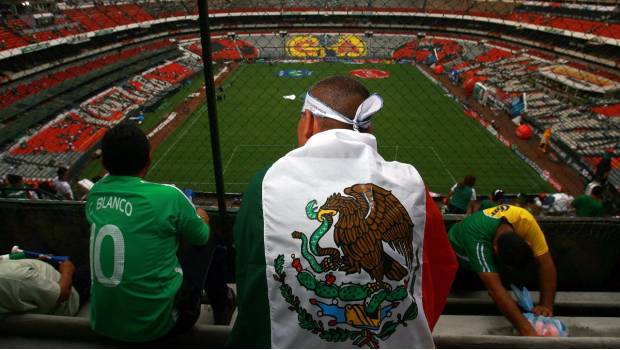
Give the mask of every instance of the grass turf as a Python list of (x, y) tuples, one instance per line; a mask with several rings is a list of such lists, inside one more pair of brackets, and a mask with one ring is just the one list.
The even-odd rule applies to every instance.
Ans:
[[(416, 167), (432, 191), (446, 193), (453, 184), (467, 174), (475, 174), (478, 179), (476, 186), (479, 194), (486, 194), (499, 187), (509, 193), (550, 191), (550, 187), (529, 166), (496, 140), (478, 124), (464, 115), (461, 106), (412, 66), (383, 64), (351, 65), (340, 63), (299, 64), (260, 64), (242, 65), (224, 83), (225, 98), (218, 102), (219, 126), (226, 192), (242, 192), (254, 173), (293, 149), (296, 144), (296, 126), (304, 95), (310, 85), (324, 77), (335, 74), (347, 74), (350, 70), (362, 68), (377, 68), (390, 72), (390, 78), (379, 80), (362, 80), (371, 92), (377, 92), (384, 98), (385, 106), (373, 119), (380, 152), (385, 159), (410, 163)], [(208, 117), (205, 104), (196, 111), (158, 147), (154, 154), (152, 167), (147, 178), (154, 181), (176, 184), (180, 187), (213, 192), (215, 188), (210, 143)], [(303, 69), (312, 71), (312, 75), (304, 78), (281, 78), (277, 73), (284, 69)], [(283, 95), (295, 94), (298, 98), (293, 101), (285, 100)]]

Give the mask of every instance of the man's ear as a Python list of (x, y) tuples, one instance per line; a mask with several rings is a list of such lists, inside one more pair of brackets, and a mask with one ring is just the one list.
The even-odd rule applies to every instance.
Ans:
[(149, 152), (148, 158), (146, 163), (143, 169), (139, 172), (138, 177), (144, 178), (148, 172), (152, 164), (151, 157), (151, 153)]
[(298, 123), (298, 128), (297, 132), (298, 140), (298, 146), (303, 146), (311, 136), (313, 136), (316, 131), (315, 126), (316, 121), (311, 112), (305, 109), (302, 114)]

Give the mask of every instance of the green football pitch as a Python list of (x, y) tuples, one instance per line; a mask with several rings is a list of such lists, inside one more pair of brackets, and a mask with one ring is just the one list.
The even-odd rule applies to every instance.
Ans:
[[(453, 184), (467, 174), (475, 174), (478, 180), (476, 186), (479, 194), (486, 194), (499, 187), (509, 193), (550, 191), (550, 187), (527, 165), (477, 123), (464, 115), (462, 107), (411, 65), (385, 64), (355, 65), (328, 62), (311, 64), (243, 64), (224, 81), (224, 98), (217, 102), (223, 172), (226, 192), (242, 192), (255, 172), (268, 165), (296, 147), (296, 127), (305, 92), (314, 82), (333, 74), (347, 74), (353, 69), (373, 68), (389, 71), (390, 77), (383, 79), (362, 79), (363, 84), (371, 91), (379, 93), (384, 98), (385, 106), (373, 119), (379, 152), (385, 159), (409, 163), (415, 165), (432, 192), (447, 193)], [(206, 103), (197, 110), (156, 149), (148, 179), (156, 182), (173, 183), (182, 188), (191, 188), (198, 191), (214, 191), (215, 184), (210, 144), (208, 115)], [(279, 77), (278, 72), (290, 69), (309, 70), (312, 74), (306, 77), (289, 78)], [(284, 99), (285, 95), (296, 95), (295, 100)], [(159, 119), (163, 116), (153, 115), (146, 117)]]

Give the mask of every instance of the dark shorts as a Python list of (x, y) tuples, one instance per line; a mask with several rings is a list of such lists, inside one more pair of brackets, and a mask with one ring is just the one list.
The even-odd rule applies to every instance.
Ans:
[(174, 326), (166, 337), (172, 335), (179, 334), (189, 330), (194, 326), (200, 315), (202, 294), (212, 258), (214, 245), (210, 242), (205, 245), (199, 246), (195, 246), (187, 245), (180, 248), (178, 256), (183, 270), (183, 281), (181, 287), (177, 293), (175, 298), (174, 307), (178, 313), (178, 317)]

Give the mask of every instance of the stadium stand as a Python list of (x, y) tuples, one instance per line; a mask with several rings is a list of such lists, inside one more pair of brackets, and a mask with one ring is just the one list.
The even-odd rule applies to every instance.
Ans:
[(13, 84), (9, 87), (0, 87), (0, 108), (6, 108), (10, 106), (14, 103), (37, 93), (55, 86), (67, 80), (73, 79), (116, 62), (133, 57), (145, 51), (150, 51), (159, 49), (163, 47), (173, 45), (169, 40), (162, 40), (150, 44), (125, 50), (115, 53), (106, 55), (84, 63), (72, 66), (34, 80), (17, 85)]
[(29, 43), (25, 39), (18, 35), (14, 33), (9, 29), (5, 27), (0, 26), (0, 50), (4, 50), (18, 47), (27, 45)]
[[(48, 181), (53, 177), (58, 165), (71, 166), (98, 143), (107, 129), (124, 119), (152, 100), (161, 98), (199, 70), (201, 66), (200, 59), (190, 54), (149, 69), (117, 86), (112, 87), (88, 99), (72, 110), (62, 113), (42, 127), (33, 129), (29, 136), (23, 137), (6, 151), (0, 154), (0, 177), (10, 173), (22, 175), (35, 184)], [(153, 47), (160, 47), (168, 41), (162, 41), (153, 43)]]
[[(379, 11), (389, 11), (393, 14), (414, 12), (434, 14), (463, 15), (471, 16), (470, 19), (483, 21), (488, 18), (510, 21), (515, 25), (525, 23), (540, 26), (537, 30), (545, 31), (545, 27), (574, 32), (591, 34), (606, 38), (620, 39), (620, 24), (614, 23), (618, 17), (613, 6), (548, 6), (543, 2), (524, 2), (525, 4), (491, 1), (421, 1), (405, 5), (398, 1), (354, 1), (338, 7), (344, 10), (366, 11), (369, 9)], [(191, 1), (137, 1), (133, 3), (115, 4), (106, 5), (89, 3), (73, 8), (67, 6), (59, 14), (67, 17), (68, 24), (78, 24), (82, 32), (89, 32), (139, 22), (171, 17), (180, 17), (197, 14), (196, 4)], [(241, 12), (247, 9), (265, 9), (282, 8), (286, 10), (309, 10), (315, 8), (324, 8), (331, 5), (323, 1), (305, 2), (302, 7), (296, 2), (284, 3), (280, 1), (264, 2), (241, 1), (237, 2), (219, 1), (211, 5), (215, 12)], [(42, 41), (78, 33), (76, 27), (68, 27), (33, 35), (33, 41)], [(20, 39), (20, 33), (29, 26), (20, 19), (14, 19), (7, 29), (12, 30)], [(10, 44), (5, 44), (5, 49), (27, 45), (29, 40), (10, 38)], [(598, 21), (592, 20), (593, 15), (608, 19), (611, 21)], [(29, 38), (32, 33), (28, 33), (24, 38)], [(591, 13), (590, 18), (583, 13)]]
[[(553, 129), (552, 150), (563, 162), (585, 164), (590, 171), (600, 162), (602, 152), (611, 149), (620, 155), (620, 75), (599, 65), (586, 63), (564, 52), (550, 51), (543, 43), (550, 38), (568, 39), (547, 32), (549, 28), (608, 38), (620, 38), (619, 15), (608, 7), (571, 1), (572, 6), (538, 1), (460, 1), (418, 0), (407, 2), (406, 10), (401, 0), (339, 2), (322, 0), (294, 1), (217, 0), (208, 2), (217, 12), (274, 9), (308, 11), (327, 9), (366, 11), (375, 9), (395, 13), (440, 15), (441, 19), (419, 18), (425, 34), (415, 40), (417, 29), (407, 32), (377, 31), (365, 37), (362, 31), (346, 33), (363, 39), (368, 51), (353, 59), (323, 44), (342, 34), (321, 29), (313, 33), (303, 33), (303, 24), (286, 35), (271, 30), (255, 31), (249, 26), (227, 35), (223, 19), (212, 43), (214, 61), (243, 61), (314, 58), (290, 55), (289, 38), (296, 35), (314, 35), (327, 52), (325, 60), (357, 64), (371, 62), (417, 64), (445, 80), (449, 79), (470, 95), (495, 111), (503, 110), (517, 121), (526, 120), (538, 133), (547, 128)], [(137, 23), (170, 18), (170, 22), (159, 26), (149, 24), (117, 34), (102, 31), (84, 51), (128, 37), (149, 37), (152, 42), (118, 50), (110, 50), (67, 65), (63, 63), (4, 84), (0, 68), (0, 133), (11, 136), (0, 139), (0, 177), (11, 172), (26, 176), (30, 186), (46, 182), (53, 177), (58, 166), (78, 165), (94, 149), (109, 128), (126, 119), (131, 118), (177, 89), (201, 69), (201, 47), (194, 31), (186, 29), (191, 21), (171, 18), (197, 14), (195, 1), (166, 1), (154, 0), (109, 4), (87, 1), (57, 12), (62, 16), (47, 25), (30, 24), (21, 19), (0, 23), (0, 51), (73, 35)], [(552, 235), (558, 242), (555, 247), (567, 247), (564, 240), (579, 227), (585, 241), (591, 242), (603, 225), (599, 222), (574, 222), (560, 218)], [(594, 257), (596, 274), (580, 273), (591, 278), (582, 285), (618, 289), (618, 283), (609, 280), (609, 267), (598, 263), (602, 255), (599, 251), (580, 256), (578, 268), (584, 268)], [(513, 38), (501, 37), (501, 24), (485, 24), (485, 19), (497, 19), (541, 26), (535, 31), (515, 30), (532, 40), (520, 44)], [(55, 337), (49, 330), (52, 321), (24, 317), (2, 329), (36, 338), (39, 327)], [(57, 325), (79, 329), (64, 340), (77, 337), (84, 347), (104, 340), (94, 337), (85, 318), (63, 319)], [(466, 35), (441, 30), (443, 15), (474, 16), (476, 23)], [(199, 326), (193, 336), (202, 344), (223, 346), (225, 336)], [(450, 327), (438, 328), (438, 346), (463, 346), (463, 342), (443, 343), (453, 328), (468, 322), (448, 316)], [(609, 180), (617, 189), (620, 184), (620, 158), (614, 158)], [(579, 327), (576, 333), (563, 344), (583, 345), (607, 345), (619, 343), (579, 343)], [(258, 26), (282, 25), (279, 16), (262, 20)], [(563, 267), (562, 283), (572, 282), (576, 273)], [(564, 261), (574, 268), (576, 255), (563, 253)], [(508, 346), (532, 346), (520, 340), (506, 340)], [(604, 235), (618, 228), (617, 221), (610, 220)], [(593, 63), (600, 51), (589, 46), (578, 52), (593, 52)], [(584, 311), (583, 299), (571, 306)], [(557, 313), (561, 315), (562, 295), (560, 291)], [(560, 343), (538, 342), (539, 346), (556, 346)], [(233, 27), (246, 20), (232, 17)], [(175, 40), (151, 38), (160, 34)], [(615, 297), (613, 315), (617, 316), (617, 301)], [(612, 52), (609, 56), (620, 65), (620, 61)], [(58, 52), (72, 52), (64, 46)], [(174, 344), (197, 345), (187, 341)], [(499, 318), (490, 321), (495, 328)], [(574, 244), (583, 253), (584, 247)], [(471, 305), (472, 297), (464, 300)]]
[[(614, 115), (614, 109), (600, 107), (619, 103), (607, 93), (600, 93), (586, 105), (576, 105), (562, 89), (563, 85), (558, 79), (575, 81), (583, 86), (595, 86), (601, 77), (611, 81), (609, 91), (614, 91), (613, 84), (620, 81), (618, 74), (573, 60), (563, 60), (560, 65), (574, 68), (581, 79), (564, 74), (558, 78), (545, 73), (560, 58), (557, 54), (518, 45), (502, 40), (484, 40), (466, 35), (444, 34), (419, 41), (413, 40), (408, 43), (378, 36), (366, 38), (373, 50), (368, 51), (368, 57), (391, 57), (396, 60), (408, 60), (441, 65), (445, 74), (457, 72), (459, 84), (472, 94), (479, 82), (488, 89), (487, 99), (508, 112), (514, 101), (527, 94), (528, 111), (527, 118), (539, 131), (550, 126), (553, 130), (553, 141), (566, 147), (565, 151), (576, 152), (577, 157), (591, 157), (617, 142), (615, 118), (601, 117)], [(613, 5), (594, 5), (583, 2), (570, 4), (533, 1), (514, 2), (492, 1), (414, 1), (405, 5), (400, 1), (355, 1), (333, 4), (323, 1), (292, 2), (266, 1), (258, 3), (252, 0), (232, 2), (223, 0), (209, 3), (215, 13), (230, 13), (240, 15), (248, 9), (269, 10), (276, 8), (285, 11), (312, 11), (318, 9), (336, 9), (356, 11), (379, 11), (393, 15), (405, 14), (468, 15), (468, 20), (484, 22), (490, 19), (500, 19), (514, 27), (516, 22), (536, 25), (532, 33), (539, 32), (542, 40), (547, 27), (577, 33), (586, 33), (607, 38), (617, 38), (620, 34), (619, 20)], [(56, 18), (46, 24), (30, 21), (28, 15), (11, 17), (0, 24), (0, 33), (5, 49), (27, 45), (33, 42), (43, 42), (68, 35), (112, 28), (138, 22), (193, 15), (197, 13), (196, 3), (188, 0), (178, 1), (134, 1), (112, 4), (96, 3), (88, 1), (65, 4), (52, 12)], [(103, 57), (42, 76), (30, 77), (20, 82), (0, 85), (0, 108), (12, 107), (22, 101), (29, 102), (35, 91), (49, 91), (62, 83), (112, 64), (129, 56), (117, 56), (107, 60)], [(286, 41), (276, 36), (255, 36), (250, 39), (217, 38), (213, 42), (215, 60), (234, 60), (279, 57)], [(187, 73), (183, 67), (171, 64), (149, 72), (149, 76), (132, 79), (122, 86), (126, 94), (144, 100), (149, 98), (143, 87), (160, 88), (167, 84), (179, 84)], [(185, 48), (199, 56), (200, 45), (195, 43)], [(572, 93), (585, 98), (585, 92), (573, 88)], [(11, 111), (6, 117), (17, 115)], [(488, 29), (498, 31), (497, 26)]]
[(126, 14), (136, 22), (141, 22), (153, 20), (154, 18), (147, 12), (141, 7), (135, 4), (118, 4), (118, 8)]

